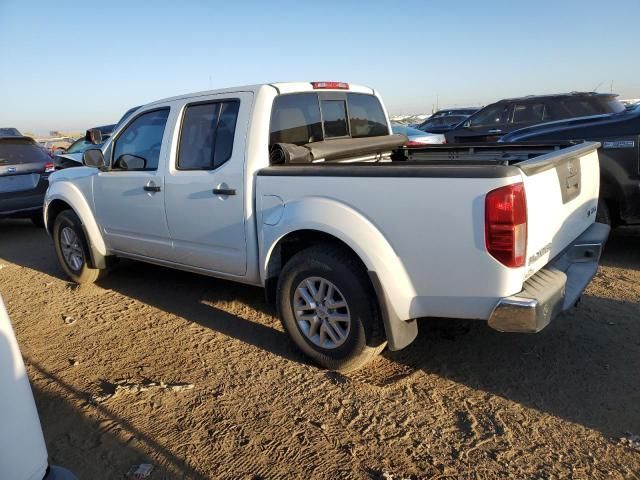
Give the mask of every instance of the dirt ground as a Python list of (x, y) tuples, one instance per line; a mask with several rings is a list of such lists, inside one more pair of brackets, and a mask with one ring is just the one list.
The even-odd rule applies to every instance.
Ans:
[(563, 316), (538, 335), (499, 334), (480, 322), (421, 320), (419, 337), (409, 349), (384, 355), (359, 373), (346, 376), (324, 371), (309, 364), (291, 346), (260, 289), (124, 260), (98, 285), (78, 287), (65, 280), (46, 233), (21, 220), (0, 222), (0, 287), (27, 364), (52, 462), (72, 469), (80, 479), (121, 479), (133, 464), (150, 463), (156, 466), (151, 478), (232, 478), (249, 479), (314, 478), (552, 479), (640, 479), (640, 448), (627, 440), (640, 432), (640, 229), (621, 229), (612, 236), (599, 273), (575, 313)]

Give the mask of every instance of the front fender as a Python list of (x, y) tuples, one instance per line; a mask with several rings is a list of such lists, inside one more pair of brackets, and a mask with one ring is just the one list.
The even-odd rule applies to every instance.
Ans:
[(56, 181), (50, 185), (45, 196), (44, 209), (44, 214), (45, 224), (49, 226), (49, 208), (54, 202), (59, 201), (64, 202), (70, 206), (80, 219), (93, 256), (94, 263), (99, 264), (107, 255), (107, 248), (97, 223), (88, 199), (79, 187), (73, 183), (65, 181)]
[[(265, 282), (270, 258), (279, 241), (289, 233), (302, 230), (316, 230), (333, 236), (348, 245), (358, 256), (369, 271), (376, 273), (386, 297), (387, 306), (399, 320), (409, 320), (411, 300), (416, 294), (403, 263), (394, 250), (390, 242), (371, 220), (351, 207), (335, 200), (323, 197), (305, 197), (301, 199), (286, 203), (282, 208), (281, 218), (274, 226), (261, 222), (261, 246), (260, 250), (261, 280)], [(261, 212), (263, 218), (267, 216), (271, 212)]]

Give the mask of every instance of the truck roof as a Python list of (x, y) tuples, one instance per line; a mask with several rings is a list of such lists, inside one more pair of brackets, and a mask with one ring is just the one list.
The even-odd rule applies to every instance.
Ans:
[[(348, 83), (341, 83), (349, 88), (314, 88), (312, 82), (276, 82), (274, 83), (269, 83), (231, 87), (220, 89), (194, 92), (153, 101), (145, 105), (151, 105), (171, 101), (209, 95), (239, 92), (252, 92), (256, 93), (263, 88), (274, 88), (280, 94), (313, 91), (345, 91), (358, 93), (375, 94), (374, 90), (368, 87), (356, 84)], [(340, 83), (338, 82), (325, 82), (328, 83)]]

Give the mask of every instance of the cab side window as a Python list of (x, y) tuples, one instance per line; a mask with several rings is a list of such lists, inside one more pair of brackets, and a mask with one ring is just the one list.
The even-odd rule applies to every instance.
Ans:
[(113, 170), (133, 170), (152, 171), (157, 170), (158, 166), (162, 141), (169, 112), (169, 107), (144, 113), (132, 121), (116, 139), (113, 151)]
[(186, 107), (183, 119), (176, 167), (180, 170), (214, 170), (230, 159), (232, 154), (235, 132), (240, 102), (236, 100), (230, 100), (190, 105)]
[(473, 127), (481, 127), (483, 126), (505, 124), (507, 121), (508, 111), (509, 109), (507, 104), (499, 104), (497, 105), (487, 107), (470, 118), (470, 125)]

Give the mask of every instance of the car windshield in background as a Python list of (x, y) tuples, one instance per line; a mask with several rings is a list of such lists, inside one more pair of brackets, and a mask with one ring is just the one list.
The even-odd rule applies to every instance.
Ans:
[(45, 163), (51, 160), (44, 150), (38, 146), (33, 140), (20, 138), (13, 139), (5, 138), (0, 141), (0, 165), (15, 165), (29, 163)]
[(451, 115), (449, 116), (440, 116), (436, 118), (432, 118), (423, 123), (420, 127), (422, 129), (432, 127), (439, 127), (456, 125), (464, 120), (469, 116), (465, 115)]
[(87, 150), (91, 148), (100, 148), (102, 144), (97, 145), (90, 142), (83, 138), (76, 141), (67, 149), (65, 153), (69, 154), (74, 153), (82, 153)]
[(271, 120), (270, 145), (277, 143), (289, 143), (299, 145), (333, 138), (348, 137), (357, 138), (386, 135), (390, 134), (385, 115), (379, 100), (373, 95), (353, 93), (331, 95), (327, 97), (315, 92), (288, 94), (278, 96), (274, 101)]

